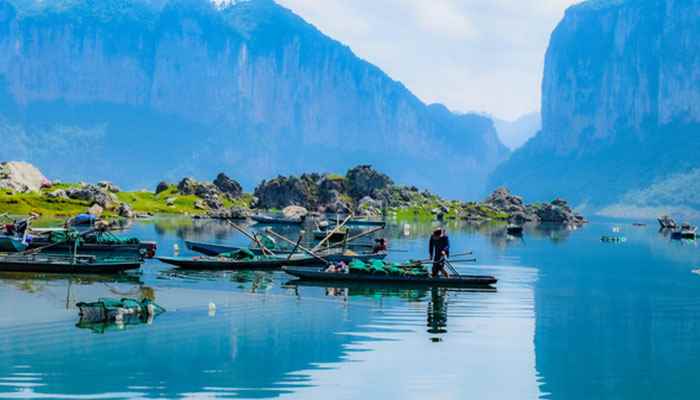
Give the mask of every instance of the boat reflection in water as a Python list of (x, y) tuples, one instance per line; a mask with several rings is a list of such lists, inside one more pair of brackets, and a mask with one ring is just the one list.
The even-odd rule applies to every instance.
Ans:
[(448, 306), (448, 295), (452, 294), (481, 292), (486, 293), (494, 293), (498, 291), (495, 287), (472, 288), (452, 288), (419, 286), (409, 287), (402, 285), (384, 285), (361, 283), (353, 284), (347, 283), (340, 285), (336, 283), (327, 283), (315, 281), (293, 280), (288, 282), (284, 286), (295, 289), (298, 296), (298, 287), (310, 287), (323, 288), (325, 296), (339, 298), (346, 302), (353, 298), (369, 298), (381, 301), (392, 299), (396, 299), (410, 303), (426, 303), (427, 325), (427, 333), (431, 334), (430, 341), (435, 342), (442, 342), (442, 335), (447, 334)]

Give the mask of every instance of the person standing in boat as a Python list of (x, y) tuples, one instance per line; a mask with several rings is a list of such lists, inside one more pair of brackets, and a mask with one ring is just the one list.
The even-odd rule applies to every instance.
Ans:
[(432, 273), (432, 277), (435, 278), (441, 273), (448, 278), (448, 274), (445, 269), (445, 261), (449, 256), (449, 238), (444, 228), (436, 228), (434, 231), (429, 240), (429, 252), (430, 258), (433, 262)]

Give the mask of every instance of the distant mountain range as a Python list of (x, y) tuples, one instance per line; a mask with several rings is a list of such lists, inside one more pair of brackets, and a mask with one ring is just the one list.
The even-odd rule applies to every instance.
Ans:
[(586, 2), (569, 8), (552, 35), (546, 56), (542, 98), (542, 129), (537, 135), (516, 152), (492, 174), (489, 186), (508, 185), (515, 192), (524, 194), (529, 200), (544, 200), (554, 195), (561, 195), (579, 204), (599, 208), (606, 206), (678, 206), (690, 203), (699, 204), (696, 196), (689, 196), (700, 184), (697, 171), (700, 166), (700, 54), (700, 2), (663, 0), (637, 1), (629, 0), (601, 1)]
[(249, 0), (218, 7), (206, 0), (66, 0), (60, 1), (0, 0), (0, 115), (0, 160), (25, 160), (36, 164), (51, 178), (94, 181), (107, 178), (127, 188), (151, 187), (161, 179), (174, 179), (187, 175), (210, 179), (220, 170), (239, 180), (248, 189), (265, 177), (309, 171), (343, 171), (355, 164), (371, 164), (403, 183), (426, 187), (448, 197), (471, 198), (484, 193), (487, 176), (510, 152), (499, 140), (491, 119), (474, 114), (454, 114), (441, 105), (425, 105), (402, 85), (371, 64), (356, 57), (348, 47), (324, 35), (290, 11), (269, 0)]
[(515, 150), (523, 145), (541, 129), (541, 117), (539, 112), (533, 112), (524, 115), (512, 121), (505, 120), (496, 118), (492, 118), (500, 140), (511, 150)]

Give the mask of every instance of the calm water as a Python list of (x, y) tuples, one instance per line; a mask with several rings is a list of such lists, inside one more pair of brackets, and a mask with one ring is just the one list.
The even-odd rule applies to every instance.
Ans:
[[(697, 244), (669, 241), (651, 226), (639, 228), (621, 224), (627, 243), (605, 244), (598, 239), (616, 224), (599, 222), (576, 231), (556, 230), (527, 231), (524, 240), (509, 240), (494, 228), (480, 230), (456, 226), (449, 227), (453, 250), (474, 249), (479, 265), (461, 265), (461, 272), (493, 274), (500, 279), (495, 292), (447, 290), (382, 290), (354, 287), (293, 286), (283, 273), (181, 273), (155, 261), (146, 262), (142, 273), (120, 279), (0, 275), (0, 398), (276, 398), (331, 399), (374, 398), (607, 399), (696, 399), (700, 384), (695, 375), (700, 365), (700, 276), (691, 273), (700, 263)], [(151, 294), (167, 311), (150, 324), (102, 329), (78, 328), (75, 303), (102, 297), (136, 297)], [(135, 225), (128, 233), (159, 242), (160, 255), (173, 255), (173, 245), (187, 238), (245, 244), (243, 238), (219, 223), (164, 219)], [(407, 251), (391, 255), (396, 258), (425, 257), (429, 225), (413, 225), (408, 233), (394, 226), (389, 232), (392, 247)], [(207, 309), (210, 301), (217, 305), (214, 314)]]

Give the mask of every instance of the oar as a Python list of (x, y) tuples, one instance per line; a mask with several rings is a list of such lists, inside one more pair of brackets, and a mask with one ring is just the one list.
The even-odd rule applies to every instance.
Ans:
[(237, 230), (256, 243), (262, 250), (265, 255), (266, 251), (270, 255), (275, 255), (275, 253), (270, 250), (262, 244), (260, 240), (256, 236), (249, 233), (244, 229), (231, 221), (227, 219), (226, 220), (227, 224), (228, 223)]
[[(471, 255), (474, 253), (470, 251), (471, 252), (460, 253), (451, 255), (451, 257), (457, 257), (462, 256)], [(431, 259), (423, 259), (421, 260), (415, 260), (418, 262), (424, 262), (428, 263), (430, 262), (434, 262), (437, 260)]]
[(352, 214), (351, 214), (344, 220), (342, 224), (338, 225), (327, 234), (325, 238), (318, 243), (312, 250), (315, 251), (319, 250), (323, 245), (328, 240), (352, 218)]
[[(330, 265), (331, 263), (323, 258), (314, 253), (313, 251), (306, 248), (300, 244), (298, 244), (298, 248), (327, 265)], [(271, 228), (267, 228), (265, 232), (279, 239), (296, 246), (296, 243), (281, 235), (274, 232)]]

